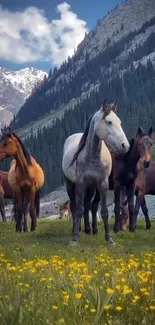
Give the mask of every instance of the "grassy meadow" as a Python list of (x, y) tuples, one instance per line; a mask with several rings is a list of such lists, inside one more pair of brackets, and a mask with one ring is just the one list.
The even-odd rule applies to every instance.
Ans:
[(155, 324), (155, 220), (152, 221), (152, 229), (147, 232), (143, 221), (139, 221), (137, 232), (133, 234), (123, 232), (116, 235), (112, 234), (116, 246), (108, 246), (104, 239), (103, 224), (99, 225), (99, 234), (95, 236), (87, 236), (82, 232), (78, 247), (68, 246), (71, 236), (71, 222), (59, 220), (51, 221), (45, 221), (39, 220), (37, 233), (17, 234), (12, 223), (4, 224), (0, 222), (0, 325), (56, 325), (60, 324), (73, 325), (79, 324), (84, 325), (98, 324), (111, 325), (124, 325)]

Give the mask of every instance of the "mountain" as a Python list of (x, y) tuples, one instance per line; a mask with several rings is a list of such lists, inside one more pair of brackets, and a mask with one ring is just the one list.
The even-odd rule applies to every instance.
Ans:
[(20, 108), (24, 103), (26, 99), (31, 93), (36, 83), (40, 83), (47, 74), (46, 72), (32, 68), (26, 68), (19, 71), (14, 71), (1, 67), (0, 68), (0, 127), (4, 125), (5, 124), (9, 124), (15, 114), (17, 114)]
[[(11, 123), (12, 128), (16, 130), (23, 139), (26, 145), (45, 171), (45, 185), (41, 193), (45, 194), (48, 193), (63, 184), (64, 180), (61, 167), (62, 159), (63, 145), (65, 140), (70, 134), (83, 131), (89, 116), (98, 110), (105, 97), (111, 102), (118, 99), (118, 113), (121, 119), (124, 130), (129, 138), (133, 137), (139, 125), (147, 129), (152, 126), (155, 131), (155, 26), (155, 0), (130, 0), (121, 4), (101, 20), (99, 20), (96, 26), (84, 39), (77, 49), (73, 57), (64, 62), (59, 69), (51, 70), (47, 79), (37, 87), (26, 101)], [(5, 168), (9, 166), (7, 161)]]
[(155, 40), (155, 0), (128, 0), (118, 6), (104, 18), (98, 21), (97, 25), (89, 34), (85, 35), (84, 39), (77, 49), (74, 56), (63, 63), (59, 69), (51, 70), (47, 79), (27, 100), (11, 124), (15, 129), (20, 128), (29, 123), (36, 120), (41, 117), (50, 112), (63, 109), (69, 103), (81, 100), (81, 96), (87, 96), (87, 92), (90, 92), (100, 85), (101, 79), (109, 72), (112, 78), (118, 73), (123, 74), (126, 69), (133, 64), (136, 68), (140, 61), (144, 66), (150, 58), (153, 65), (155, 62), (155, 50), (154, 46)]

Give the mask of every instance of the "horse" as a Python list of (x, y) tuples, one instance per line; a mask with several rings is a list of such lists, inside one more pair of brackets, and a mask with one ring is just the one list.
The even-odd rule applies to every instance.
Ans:
[[(135, 229), (135, 217), (134, 202), (135, 184), (138, 173), (138, 162), (141, 161), (142, 170), (144, 174), (148, 172), (147, 168), (148, 169), (150, 162), (152, 154), (152, 145), (153, 143), (151, 138), (152, 134), (152, 126), (146, 133), (140, 126), (137, 131), (136, 137), (130, 141), (130, 147), (129, 151), (125, 154), (119, 154), (114, 152), (112, 155), (112, 171), (109, 178), (109, 189), (114, 191), (114, 197), (115, 209), (114, 207), (115, 217), (114, 232), (118, 232), (120, 227), (120, 212), (122, 212), (122, 216), (125, 218), (127, 211), (125, 206), (128, 202), (129, 216), (129, 230), (134, 233)], [(96, 193), (93, 199), (91, 206), (92, 216), (95, 221), (95, 228), (97, 227), (96, 220), (96, 214), (98, 209), (98, 205), (100, 201), (100, 196), (98, 191), (96, 189)], [(146, 227), (148, 229), (151, 227), (150, 222), (148, 217)], [(127, 197), (127, 201), (125, 203), (125, 197), (124, 187), (126, 192)], [(89, 223), (89, 220), (86, 221)]]
[(83, 211), (85, 214), (87, 208), (89, 213), (89, 205), (85, 204), (93, 197), (96, 187), (100, 193), (101, 203), (101, 216), (104, 223), (105, 235), (106, 241), (110, 244), (114, 243), (110, 234), (108, 219), (107, 199), (108, 183), (108, 179), (111, 172), (112, 164), (111, 154), (110, 153), (107, 146), (111, 147), (119, 152), (127, 152), (129, 149), (129, 143), (122, 128), (120, 120), (116, 114), (117, 106), (117, 101), (109, 105), (105, 99), (99, 110), (93, 115), (89, 119), (83, 134), (81, 133), (73, 134), (66, 139), (63, 149), (62, 168), (65, 178), (67, 192), (70, 199), (70, 203), (73, 220), (73, 224), (72, 243), (78, 243), (80, 231), (80, 221), (83, 215)]
[(10, 185), (9, 186), (8, 177), (8, 172), (0, 171), (0, 209), (2, 217), (3, 222), (5, 222), (7, 221), (5, 213), (5, 204), (4, 199), (7, 199), (14, 200), (14, 193)]
[(36, 216), (35, 200), (36, 194), (42, 187), (44, 183), (44, 173), (40, 165), (36, 161), (30, 154), (19, 137), (8, 127), (1, 130), (2, 134), (0, 141), (0, 162), (9, 157), (13, 157), (15, 158), (11, 163), (9, 172), (8, 177), (8, 181), (10, 185), (15, 193), (16, 198), (17, 202), (17, 210), (16, 231), (21, 233), (22, 229), (22, 220), (24, 215), (23, 230), (24, 232), (28, 231), (27, 218), (28, 211), (30, 212), (31, 222), (31, 231), (35, 231), (37, 223)]
[(67, 201), (60, 205), (59, 214), (59, 218), (61, 219), (65, 217), (66, 218), (69, 220), (71, 216), (70, 203), (68, 199)]
[[(135, 226), (137, 226), (137, 217), (139, 212), (140, 206), (145, 217), (146, 226), (146, 230), (151, 228), (151, 222), (148, 214), (148, 210), (145, 198), (145, 195), (155, 195), (155, 162), (151, 160), (149, 167), (147, 168), (142, 168), (141, 161), (138, 165), (138, 174), (135, 183), (135, 194), (136, 198), (135, 209), (134, 214), (135, 212)], [(127, 228), (128, 222), (128, 214), (127, 203), (128, 202), (124, 201), (125, 209), (126, 207), (126, 211), (123, 222), (121, 218), (121, 223), (124, 223)]]

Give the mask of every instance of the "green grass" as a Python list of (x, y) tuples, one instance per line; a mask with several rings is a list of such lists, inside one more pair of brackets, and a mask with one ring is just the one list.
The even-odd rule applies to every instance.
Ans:
[(103, 225), (99, 225), (99, 234), (95, 236), (87, 236), (82, 232), (78, 247), (69, 247), (72, 226), (69, 222), (60, 220), (52, 221), (42, 221), (38, 223), (37, 233), (17, 234), (12, 223), (4, 224), (0, 222), (0, 325), (30, 325), (79, 324), (84, 325), (97, 324), (114, 325), (155, 324), (155, 222), (153, 219), (151, 231), (146, 231), (144, 222), (139, 222), (136, 234), (127, 233), (111, 234), (117, 245), (111, 247), (105, 243)]

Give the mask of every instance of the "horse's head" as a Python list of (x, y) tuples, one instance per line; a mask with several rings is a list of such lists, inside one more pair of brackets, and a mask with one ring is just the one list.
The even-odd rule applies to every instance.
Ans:
[(121, 122), (119, 118), (116, 114), (117, 108), (117, 101), (116, 101), (112, 104), (108, 104), (106, 99), (105, 99), (101, 107), (99, 112), (96, 114), (95, 125), (95, 131), (101, 140), (104, 140), (107, 146), (121, 153), (125, 153), (128, 152), (129, 148), (129, 143), (123, 130), (121, 124)]
[(137, 147), (137, 150), (139, 154), (141, 163), (145, 168), (149, 167), (150, 161), (152, 156), (153, 142), (151, 138), (152, 134), (152, 127), (146, 132), (140, 127), (139, 126), (135, 139), (135, 143)]
[(0, 140), (0, 161), (8, 157), (11, 157), (15, 155), (17, 151), (17, 146), (14, 135), (9, 127), (3, 129), (1, 129), (2, 135), (2, 136)]

